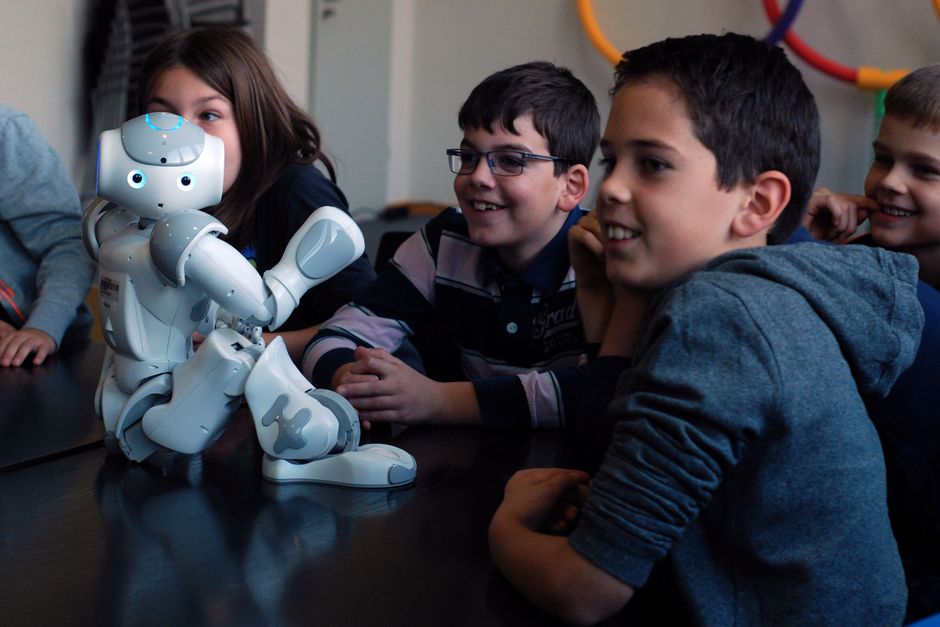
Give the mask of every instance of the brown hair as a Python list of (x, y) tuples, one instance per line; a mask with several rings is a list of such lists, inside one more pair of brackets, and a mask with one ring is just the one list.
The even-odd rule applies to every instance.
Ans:
[(914, 127), (940, 130), (940, 64), (933, 64), (916, 69), (905, 76), (890, 88), (885, 97), (885, 114), (895, 116), (910, 121)]
[(290, 164), (321, 162), (335, 183), (335, 171), (331, 162), (321, 151), (321, 135), (312, 118), (293, 102), (277, 79), (273, 68), (262, 49), (252, 37), (240, 28), (229, 26), (209, 26), (175, 33), (159, 42), (142, 63), (139, 81), (140, 104), (143, 111), (151, 97), (154, 84), (163, 71), (178, 67), (186, 68), (231, 102), (243, 156), (241, 167), (235, 181), (219, 203), (210, 212), (229, 228), (228, 241), (239, 247), (251, 242), (254, 230), (256, 203)]

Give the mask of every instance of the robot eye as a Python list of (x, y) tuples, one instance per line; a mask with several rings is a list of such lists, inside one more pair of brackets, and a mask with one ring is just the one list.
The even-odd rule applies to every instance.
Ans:
[(145, 174), (140, 170), (134, 170), (129, 173), (127, 177), (127, 181), (130, 186), (135, 189), (139, 189), (143, 188), (146, 184), (147, 179)]
[(179, 177), (177, 181), (177, 185), (179, 189), (184, 191), (188, 191), (193, 188), (194, 184), (194, 176), (188, 173), (184, 173)]

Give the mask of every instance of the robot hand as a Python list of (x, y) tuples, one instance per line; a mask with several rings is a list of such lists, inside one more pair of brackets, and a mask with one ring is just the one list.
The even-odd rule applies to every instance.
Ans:
[(328, 279), (360, 257), (365, 250), (364, 239), (359, 227), (346, 212), (334, 207), (324, 206), (314, 212), (291, 239), (280, 262), (264, 274), (264, 282), (272, 292), (275, 302), (274, 318), (268, 326), (272, 331), (280, 326), (297, 306), (304, 293), (314, 286)]
[(214, 328), (229, 328), (248, 339), (253, 343), (263, 348), (265, 343), (262, 334), (262, 327), (257, 325), (252, 325), (249, 321), (230, 312), (216, 305), (214, 316)]

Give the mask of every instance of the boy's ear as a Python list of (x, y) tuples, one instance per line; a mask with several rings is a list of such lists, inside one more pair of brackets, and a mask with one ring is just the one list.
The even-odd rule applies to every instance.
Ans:
[(558, 201), (558, 208), (563, 211), (568, 212), (572, 211), (577, 206), (587, 193), (589, 186), (589, 176), (587, 167), (582, 164), (576, 164), (571, 166), (559, 177), (564, 186)]
[(788, 177), (780, 171), (771, 170), (760, 173), (750, 187), (750, 195), (745, 204), (736, 216), (731, 226), (733, 235), (739, 238), (749, 238), (771, 228), (789, 202), (791, 194), (791, 187)]

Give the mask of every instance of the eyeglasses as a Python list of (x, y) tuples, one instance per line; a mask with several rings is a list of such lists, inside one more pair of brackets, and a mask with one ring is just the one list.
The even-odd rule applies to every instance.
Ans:
[(446, 153), (451, 171), (456, 174), (470, 174), (475, 170), (481, 158), (485, 158), (487, 164), (494, 175), (503, 176), (517, 176), (523, 173), (527, 160), (535, 160), (559, 162), (565, 162), (565, 160), (554, 156), (539, 155), (517, 150), (496, 150), (483, 153), (470, 150), (458, 149), (447, 149)]

